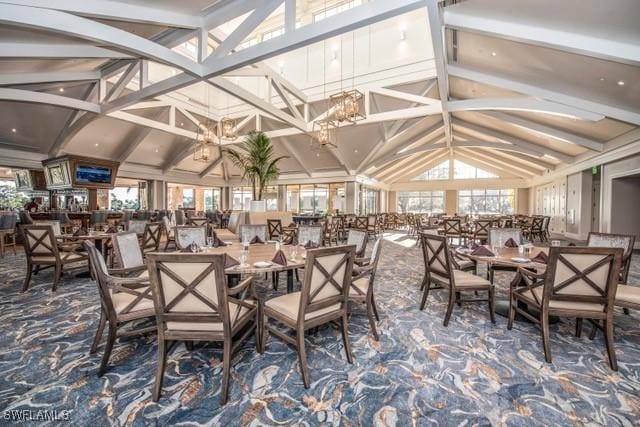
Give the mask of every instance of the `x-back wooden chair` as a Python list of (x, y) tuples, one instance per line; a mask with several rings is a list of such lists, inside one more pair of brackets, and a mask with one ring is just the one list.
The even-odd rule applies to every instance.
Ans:
[(270, 240), (278, 239), (279, 237), (283, 235), (283, 232), (282, 223), (280, 219), (267, 219), (267, 221), (268, 235)]
[[(494, 306), (494, 286), (488, 280), (464, 271), (453, 269), (447, 237), (424, 233), (421, 234), (423, 256), (425, 267), (425, 275), (422, 283), (423, 295), (420, 310), (424, 310), (430, 289), (443, 287), (449, 289), (449, 301), (443, 324), (447, 327), (455, 303), (472, 302), (487, 302), (492, 323), (495, 323)], [(462, 298), (461, 293), (465, 291), (473, 291), (474, 293), (483, 291), (488, 293), (488, 298)]]
[[(353, 363), (348, 337), (348, 327), (347, 308), (355, 250), (355, 246), (349, 245), (308, 250), (305, 268), (306, 273), (302, 285), (301, 291), (287, 294), (266, 301), (264, 306), (263, 335), (262, 340), (263, 352), (270, 333), (297, 348), (300, 367), (305, 388), (309, 388), (310, 382), (306, 356), (304, 336), (306, 330), (334, 321), (340, 321), (343, 343), (348, 363)], [(269, 320), (274, 320), (295, 331), (295, 338), (284, 333), (271, 324)]]
[(446, 218), (443, 223), (444, 229), (444, 235), (448, 240), (448, 241), (452, 243), (454, 239), (458, 239), (458, 243), (462, 243), (463, 234), (462, 231), (461, 218)]
[[(547, 268), (544, 274), (538, 274), (526, 269), (521, 268), (517, 271), (527, 285), (511, 290), (511, 296), (508, 329), (512, 328), (516, 312), (517, 313), (538, 324), (541, 329), (545, 359), (548, 363), (552, 362), (549, 340), (549, 316), (570, 317), (579, 319), (602, 320), (610, 366), (613, 370), (617, 370), (617, 365), (613, 340), (613, 308), (623, 250), (619, 248), (585, 247), (550, 247)], [(538, 318), (517, 306), (518, 300), (539, 310)], [(576, 333), (581, 327), (581, 321), (577, 321)]]
[(353, 266), (353, 274), (357, 274), (352, 278), (349, 295), (349, 300), (359, 303), (364, 303), (366, 306), (369, 323), (376, 342), (379, 338), (376, 326), (375, 321), (379, 319), (378, 311), (375, 303), (374, 290), (374, 283), (378, 262), (381, 254), (383, 238), (381, 237), (376, 240), (372, 249), (371, 257), (365, 262), (357, 266)]
[(100, 343), (106, 324), (108, 323), (108, 335), (102, 360), (98, 372), (99, 377), (104, 375), (115, 342), (118, 337), (138, 335), (156, 331), (156, 324), (147, 325), (123, 332), (118, 331), (122, 326), (131, 322), (144, 319), (155, 320), (155, 314), (148, 277), (127, 278), (113, 276), (107, 267), (103, 256), (90, 241), (85, 241), (83, 244), (88, 254), (94, 276), (98, 285), (101, 301), (101, 311), (99, 323), (90, 352), (92, 355), (96, 352)]
[(235, 286), (229, 289), (224, 271), (224, 255), (174, 253), (170, 254), (150, 254), (148, 258), (152, 291), (158, 328), (158, 361), (155, 384), (153, 391), (153, 400), (157, 402), (161, 393), (167, 354), (167, 341), (223, 341), (223, 369), (220, 401), (223, 406), (228, 400), (228, 388), (232, 354), (251, 333), (256, 333), (257, 349), (261, 352), (259, 320), (260, 307), (251, 276)]
[(141, 249), (144, 254), (151, 252), (157, 252), (160, 246), (162, 231), (162, 222), (150, 222), (145, 225), (145, 227), (141, 242)]

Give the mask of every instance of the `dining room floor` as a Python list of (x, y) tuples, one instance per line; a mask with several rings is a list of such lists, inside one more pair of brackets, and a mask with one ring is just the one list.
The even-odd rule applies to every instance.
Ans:
[[(65, 277), (56, 293), (50, 291), (52, 276), (48, 270), (34, 276), (30, 291), (20, 293), (26, 265), (24, 254), (6, 256), (0, 260), (0, 414), (7, 410), (69, 410), (72, 425), (227, 425), (323, 424), (342, 425), (562, 425), (636, 425), (640, 416), (640, 312), (616, 313), (615, 341), (619, 372), (611, 371), (606, 360), (604, 341), (601, 332), (593, 342), (588, 339), (589, 325), (580, 339), (574, 336), (575, 322), (566, 318), (551, 327), (552, 364), (545, 363), (538, 328), (518, 321), (510, 332), (505, 318), (497, 316), (497, 325), (490, 322), (486, 304), (456, 306), (448, 328), (442, 325), (448, 293), (444, 290), (432, 291), (425, 311), (418, 311), (423, 264), (416, 242), (400, 231), (386, 234), (374, 290), (382, 320), (377, 324), (382, 337), (378, 343), (372, 339), (364, 307), (354, 307), (348, 326), (355, 364), (347, 364), (339, 331), (328, 325), (306, 339), (311, 381), (309, 390), (303, 387), (295, 349), (270, 336), (265, 354), (258, 355), (251, 337), (233, 357), (229, 402), (222, 408), (219, 403), (222, 352), (219, 344), (196, 344), (191, 352), (181, 343), (169, 354), (162, 397), (156, 404), (150, 400), (156, 365), (155, 335), (118, 339), (105, 377), (96, 376), (103, 346), (93, 356), (88, 353), (98, 323), (100, 303), (96, 284), (89, 279)], [(284, 276), (279, 292), (272, 291), (269, 280), (256, 276), (258, 292), (265, 298), (284, 292)], [(640, 286), (640, 256), (634, 254), (629, 283)], [(511, 274), (497, 273), (498, 298), (504, 298)]]

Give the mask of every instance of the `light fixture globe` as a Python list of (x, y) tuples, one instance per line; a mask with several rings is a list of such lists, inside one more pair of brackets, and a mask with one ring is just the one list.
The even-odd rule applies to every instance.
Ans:
[(336, 132), (337, 128), (332, 121), (327, 119), (328, 120), (317, 120), (313, 122), (313, 125), (311, 137), (311, 149), (320, 149), (324, 148), (328, 146), (336, 146), (335, 141)]
[(196, 142), (194, 152), (194, 160), (202, 162), (208, 162), (211, 160), (212, 146), (214, 145), (210, 144), (201, 142)]
[(359, 91), (354, 89), (349, 91), (342, 91), (330, 96), (330, 105), (333, 111), (333, 118), (337, 125), (338, 124), (344, 122), (355, 123), (358, 121), (366, 118), (365, 114), (361, 112), (364, 111), (364, 95)]
[(235, 119), (225, 117), (220, 120), (219, 124), (220, 128), (220, 134), (221, 138), (228, 140), (234, 140), (238, 138), (237, 129), (237, 124)]
[(208, 119), (198, 125), (196, 137), (194, 143), (194, 152), (193, 157), (195, 161), (207, 162), (211, 159), (212, 148), (216, 142), (215, 135), (216, 135), (214, 122)]

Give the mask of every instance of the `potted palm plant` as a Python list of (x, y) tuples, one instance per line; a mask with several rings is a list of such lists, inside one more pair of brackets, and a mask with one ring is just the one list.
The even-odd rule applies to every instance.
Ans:
[(266, 211), (266, 202), (262, 199), (265, 187), (271, 182), (275, 181), (278, 177), (280, 172), (278, 166), (278, 162), (289, 156), (283, 156), (275, 157), (273, 145), (265, 133), (258, 131), (251, 131), (238, 146), (238, 149), (226, 148), (222, 152), (227, 154), (229, 158), (243, 173), (242, 178), (251, 183), (253, 200), (251, 204), (251, 211)]

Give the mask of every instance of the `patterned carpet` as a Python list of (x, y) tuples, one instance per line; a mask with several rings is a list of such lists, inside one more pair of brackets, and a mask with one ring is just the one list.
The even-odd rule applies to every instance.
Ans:
[[(65, 278), (55, 295), (50, 292), (51, 272), (43, 272), (34, 277), (33, 287), (25, 294), (19, 293), (26, 264), (23, 255), (0, 258), (0, 415), (6, 410), (70, 410), (71, 425), (349, 425), (585, 425), (637, 425), (640, 415), (640, 313), (617, 314), (615, 340), (620, 372), (609, 370), (602, 333), (593, 342), (588, 340), (588, 325), (581, 339), (574, 336), (574, 322), (567, 319), (551, 327), (552, 365), (544, 362), (540, 333), (534, 326), (518, 321), (511, 332), (506, 329), (506, 319), (498, 316), (496, 325), (491, 324), (485, 304), (455, 307), (449, 328), (441, 326), (446, 306), (446, 291), (433, 291), (424, 312), (418, 311), (422, 262), (418, 249), (402, 234), (387, 234), (375, 289), (381, 316), (381, 342), (372, 339), (363, 307), (355, 307), (349, 326), (354, 365), (347, 364), (338, 331), (328, 326), (306, 339), (312, 385), (308, 391), (303, 387), (295, 350), (271, 336), (264, 355), (257, 354), (251, 338), (233, 358), (229, 404), (219, 407), (221, 347), (202, 344), (189, 351), (181, 343), (170, 353), (163, 394), (159, 403), (150, 402), (156, 364), (155, 336), (117, 340), (106, 376), (96, 377), (103, 346), (95, 356), (88, 353), (98, 321), (99, 300), (96, 285), (88, 279)], [(630, 283), (640, 284), (640, 261), (636, 254)], [(497, 274), (502, 298), (511, 275)], [(262, 296), (273, 294), (267, 282), (257, 279)]]

